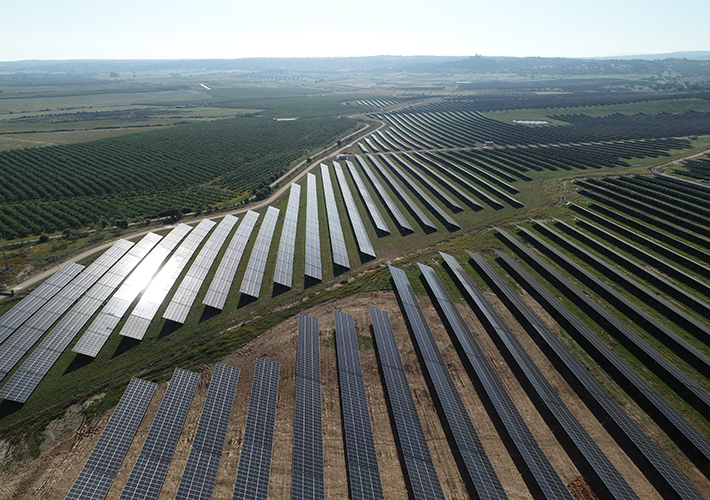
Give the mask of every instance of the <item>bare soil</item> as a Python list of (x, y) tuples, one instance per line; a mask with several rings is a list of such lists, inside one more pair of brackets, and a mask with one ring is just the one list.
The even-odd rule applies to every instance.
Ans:
[[(321, 356), (325, 479), (326, 498), (348, 498), (335, 350), (333, 310), (337, 309), (354, 316), (358, 335), (371, 336), (368, 305), (388, 312), (435, 466), (447, 499), (465, 499), (469, 497), (427, 386), (408, 331), (393, 292), (372, 292), (335, 300), (302, 311), (318, 319), (321, 333)], [(231, 498), (239, 460), (256, 358), (263, 357), (281, 364), (269, 498), (286, 499), (290, 497), (297, 334), (297, 318), (293, 317), (265, 332), (253, 341), (225, 357), (221, 362), (240, 368), (240, 378), (217, 480), (214, 498)], [(112, 412), (88, 424), (81, 419), (80, 408), (73, 408), (62, 421), (49, 427), (43, 457), (0, 473), (0, 499), (63, 499), (84, 464)], [(436, 311), (426, 297), (419, 297), (425, 315), (487, 453), (509, 497), (514, 500), (534, 498), (511, 457), (510, 444), (503, 438), (458, 354)], [(460, 310), (544, 452), (576, 499), (585, 500), (598, 498), (575, 464), (575, 460), (560, 443), (529, 397), (493, 341), (468, 306), (461, 304)], [(492, 293), (488, 298), (510, 326), (568, 406), (641, 498), (654, 500), (661, 497), (590, 411), (515, 319)], [(364, 346), (360, 353), (384, 493), (387, 499), (405, 498), (407, 489), (395, 443), (374, 349)], [(205, 366), (175, 454), (160, 496), (161, 500), (174, 498), (200, 416), (214, 366)], [(673, 455), (673, 460), (704, 495), (710, 498), (710, 483), (679, 453), (672, 451), (675, 445), (633, 404), (625, 405), (645, 431)], [(107, 498), (115, 500), (119, 497), (142, 446), (167, 386), (164, 382), (159, 387)], [(534, 300), (524, 294), (526, 301), (554, 331), (559, 331), (557, 325)], [(0, 442), (0, 463), (5, 449)]]

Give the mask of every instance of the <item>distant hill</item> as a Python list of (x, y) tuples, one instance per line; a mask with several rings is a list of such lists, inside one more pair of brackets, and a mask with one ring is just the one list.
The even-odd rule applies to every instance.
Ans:
[(615, 59), (626, 59), (651, 60), (674, 59), (686, 59), (700, 61), (710, 61), (710, 51), (680, 51), (678, 52), (655, 54), (631, 55), (595, 58), (604, 60)]

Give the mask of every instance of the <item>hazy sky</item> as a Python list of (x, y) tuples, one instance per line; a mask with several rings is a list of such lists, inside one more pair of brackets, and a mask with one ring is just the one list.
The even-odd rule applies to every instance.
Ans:
[(267, 0), (214, 0), (210, 1), (160, 0), (6, 0), (1, 10), (3, 25), (0, 29), (0, 61), (32, 59), (147, 59), (340, 56), (393, 55), (481, 55), (583, 57), (659, 53), (690, 50), (710, 50), (707, 22), (710, 17), (710, 0), (687, 0), (677, 3), (664, 0), (602, 0), (581, 2), (577, 0), (505, 0), (501, 1), (453, 0), (434, 1), (366, 0), (345, 2), (318, 0), (279, 2)]

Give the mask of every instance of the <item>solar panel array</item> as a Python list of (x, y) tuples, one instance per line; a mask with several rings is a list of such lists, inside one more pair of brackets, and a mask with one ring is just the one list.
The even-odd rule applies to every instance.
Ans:
[(429, 176), (436, 178), (439, 182), (447, 187), (451, 191), (461, 198), (462, 198), (471, 206), (475, 209), (479, 210), (485, 208), (477, 202), (461, 189), (457, 186), (441, 175), (424, 163), (421, 162), (409, 154), (404, 152), (404, 155), (410, 163), (424, 170)]
[(162, 237), (149, 232), (135, 247), (132, 243), (125, 242), (130, 250), (114, 265), (104, 274), (101, 278), (57, 324), (23, 363), (0, 391), (0, 398), (25, 403), (31, 394), (81, 329), (126, 276)]
[(348, 185), (347, 180), (341, 167), (337, 162), (333, 162), (336, 177), (340, 186), (343, 197), (351, 224), (353, 228), (360, 251), (364, 254), (369, 255), (375, 258), (376, 256), (368, 235), (359, 213), (352, 194)]
[(240, 289), (240, 292), (250, 296), (258, 298), (271, 243), (273, 235), (278, 218), (279, 210), (271, 206), (269, 206), (266, 214), (259, 231), (248, 263)]
[(133, 377), (120, 400), (87, 461), (66, 497), (66, 500), (103, 500), (106, 496), (125, 457), (152, 398), (157, 384)]
[(345, 437), (345, 448), (350, 494), (352, 500), (384, 499), (375, 447), (356, 335), (353, 316), (335, 310), (335, 331), (342, 417)]
[(203, 304), (216, 309), (222, 310), (232, 285), (236, 271), (240, 262), (245, 248), (259, 216), (257, 212), (249, 210), (245, 215), (241, 223), (235, 233), (222, 259), (203, 301)]
[(204, 218), (190, 233), (176, 250), (170, 259), (155, 277), (146, 289), (138, 303), (135, 307), (121, 330), (120, 335), (138, 340), (142, 340), (157, 311), (177, 279), (204, 238), (217, 223)]
[[(444, 191), (418, 170), (411, 165), (405, 162), (395, 154), (392, 154), (391, 157), (397, 160), (400, 164), (406, 168), (434, 193), (448, 205), (457, 210), (463, 210), (463, 208)], [(416, 186), (418, 187), (408, 176), (404, 175), (403, 177), (412, 188)], [(430, 170), (429, 172), (431, 176), (436, 177), (441, 181), (443, 178), (434, 173)], [(405, 173), (395, 165), (393, 168), (399, 173)], [(443, 180), (444, 184), (451, 188), (451, 185), (447, 181)], [(388, 161), (389, 165), (394, 165), (394, 162)], [(388, 156), (381, 156), (385, 159), (388, 160)]]
[(507, 496), (479, 439), (469, 415), (438, 348), (404, 271), (389, 265), (396, 290), (422, 360), (424, 370), (427, 374), (434, 389), (435, 397), (441, 407), (447, 425), (455, 442), (454, 453), (459, 455), (466, 469), (461, 471), (465, 481), (471, 484), (479, 498), (492, 499), (505, 499)]
[(289, 200), (285, 216), (277, 258), (274, 278), (274, 282), (290, 288), (292, 284), (292, 274), (295, 249), (295, 243), (300, 202), (301, 186), (294, 183), (291, 186)]
[(233, 500), (265, 500), (267, 496), (269, 483), (278, 388), (280, 364), (261, 358), (257, 358), (253, 384), (251, 391), (250, 402), (233, 495)]
[(412, 231), (414, 230), (410, 224), (393, 201), (383, 186), (363, 159), (359, 155), (354, 155), (363, 170), (375, 188), (383, 202), (396, 222), (399, 227)]
[(368, 157), (395, 192), (397, 193), (400, 198), (405, 204), (415, 215), (423, 225), (433, 230), (437, 230), (437, 228), (430, 220), (413, 200), (409, 196), (404, 189), (382, 166), (372, 155), (368, 155)]
[(334, 193), (329, 172), (328, 165), (321, 164), (321, 172), (329, 230), (329, 235), (332, 251), (334, 264), (349, 269), (350, 266), (346, 247)]
[(215, 368), (191, 449), (176, 495), (175, 500), (208, 500), (212, 498), (234, 401), (239, 375), (239, 369), (220, 363), (216, 363)]
[(324, 483), (322, 414), (320, 358), (319, 345), (319, 327), (318, 320), (301, 314), (299, 320), (296, 377), (293, 454), (291, 500), (325, 499)]
[[(551, 294), (535, 280), (513, 263), (506, 255), (497, 253), (514, 276), (535, 291), (535, 297), (548, 306), (557, 320), (566, 328), (585, 339), (583, 345), (597, 359), (613, 368), (612, 372), (625, 390), (668, 433), (674, 436), (676, 443), (685, 450), (689, 457), (706, 468), (710, 461), (710, 442), (650, 385), (612, 350)], [(555, 281), (561, 281), (566, 279), (539, 259), (516, 240), (498, 228), (497, 232), (530, 262), (534, 262), (539, 269), (546, 267), (547, 274), (556, 273)]]
[(109, 301), (76, 344), (72, 351), (92, 357), (96, 357), (110, 335), (116, 327), (138, 294), (147, 286), (151, 279), (165, 259), (175, 247), (192, 228), (184, 224), (180, 224), (171, 231), (166, 237), (161, 240), (134, 270)]
[(0, 343), (4, 342), (9, 336), (56, 294), (80, 272), (83, 270), (83, 266), (69, 262), (7, 312), (0, 319)]
[(375, 203), (368, 189), (356, 169), (354, 164), (346, 160), (346, 164), (364, 203), (377, 229), (383, 232), (390, 233), (390, 231), (385, 221)]
[(445, 497), (433, 463), (407, 379), (402, 361), (399, 354), (388, 315), (385, 311), (370, 307), (369, 311), (372, 322), (376, 350), (385, 383), (386, 393), (395, 423), (395, 435), (401, 448), (406, 469), (406, 476), (414, 500), (431, 499), (444, 499)]
[[(444, 259), (475, 306), (475, 311), (492, 336), (497, 337), (507, 350), (539, 398), (549, 411), (559, 427), (567, 436), (598, 480), (601, 487), (613, 498), (637, 498), (635, 493), (567, 407), (505, 323), (453, 257), (442, 253)], [(513, 441), (546, 497), (569, 498), (569, 492), (539, 448), (496, 374), (471, 333), (450, 297), (431, 267), (420, 265), (419, 266), (471, 364), (489, 395)]]
[(157, 500), (173, 456), (199, 380), (199, 374), (176, 368), (137, 460), (121, 494), (120, 500)]
[(133, 244), (125, 240), (120, 240), (88, 267), (84, 268), (75, 264), (75, 270), (83, 269), (81, 273), (76, 275), (72, 280), (47, 302), (4, 343), (0, 347), (0, 379), (5, 376), (49, 329), (76, 301), (108, 271)]
[[(603, 414), (599, 416), (605, 426), (610, 426), (619, 432), (622, 438), (617, 438), (621, 446), (631, 448), (627, 453), (639, 466), (654, 484), (664, 498), (692, 499), (699, 500), (703, 497), (688, 480), (639, 427), (578, 360), (563, 343), (494, 270), (487, 266), (478, 266), (496, 293), (507, 298), (506, 304), (513, 313), (528, 329), (533, 334), (545, 344), (553, 354), (552, 358), (562, 362), (569, 373), (586, 394), (592, 398)], [(610, 433), (615, 436), (615, 432)]]
[(199, 291), (216, 257), (239, 218), (227, 214), (222, 220), (203, 247), (185, 276), (163, 314), (163, 318), (182, 324), (184, 323)]
[(305, 257), (305, 275), (318, 280), (322, 279), (319, 226), (318, 213), (317, 184), (315, 174), (307, 173), (307, 197), (306, 220)]

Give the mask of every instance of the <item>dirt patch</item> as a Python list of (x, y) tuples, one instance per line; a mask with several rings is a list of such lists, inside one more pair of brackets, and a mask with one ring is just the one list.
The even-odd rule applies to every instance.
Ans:
[[(335, 300), (301, 311), (319, 320), (321, 343), (325, 492), (327, 498), (348, 498), (348, 488), (345, 465), (335, 345), (333, 341), (334, 309), (353, 315), (357, 332), (361, 338), (371, 337), (368, 305), (388, 312), (434, 463), (447, 499), (465, 499), (469, 497), (429, 391), (408, 331), (393, 292), (371, 292)], [(263, 357), (281, 364), (269, 499), (290, 499), (297, 334), (297, 317), (292, 317), (264, 333), (248, 344), (225, 357), (221, 362), (240, 368), (240, 378), (217, 480), (214, 498), (231, 498), (240, 455), (256, 358)], [(66, 419), (51, 426), (43, 457), (26, 465), (17, 477), (0, 478), (0, 497), (9, 499), (64, 498), (93, 448), (111, 412), (89, 425), (83, 423), (75, 410)], [(488, 455), (510, 499), (529, 499), (533, 498), (506, 445), (455, 348), (435, 309), (426, 297), (419, 297), (425, 316)], [(468, 306), (461, 304), (459, 309), (543, 450), (576, 499), (595, 499), (594, 493), (576, 465), (576, 458), (563, 447), (490, 337)], [(642, 499), (657, 499), (661, 497), (596, 419), (517, 321), (492, 293), (488, 297), (571, 410)], [(385, 498), (398, 499), (405, 497), (406, 485), (396, 446), (374, 350), (369, 342), (362, 342), (360, 354)], [(174, 498), (199, 420), (213, 370), (212, 365), (201, 369), (200, 381), (159, 499)], [(114, 500), (119, 497), (144, 442), (167, 386), (164, 382), (159, 387), (107, 497)], [(707, 481), (682, 460), (674, 460), (705, 495), (710, 491)], [(527, 295), (522, 296), (556, 333), (560, 329), (538, 304)], [(664, 437), (648, 418), (640, 417), (639, 423), (655, 439)]]

